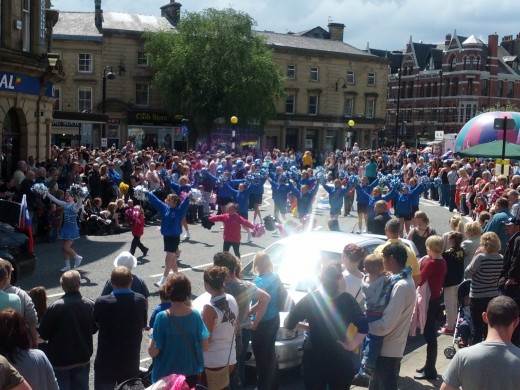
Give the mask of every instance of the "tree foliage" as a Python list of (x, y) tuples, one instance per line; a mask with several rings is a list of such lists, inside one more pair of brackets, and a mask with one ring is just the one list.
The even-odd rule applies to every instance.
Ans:
[(513, 104), (509, 101), (508, 100), (506, 105), (501, 105), (497, 103), (493, 106), (488, 107), (477, 111), (476, 115), (482, 114), (482, 113), (498, 111), (505, 112), (518, 112), (519, 110), (517, 106)]
[(241, 125), (254, 122), (263, 127), (268, 119), (275, 113), (275, 101), (284, 95), (283, 88), (283, 78), (279, 66), (272, 60), (272, 53), (260, 36), (253, 31), (254, 21), (249, 15), (232, 9), (218, 10), (210, 8), (198, 13), (188, 13), (178, 23), (176, 31), (164, 31), (145, 34), (145, 48), (149, 63), (155, 73), (153, 83), (160, 91), (167, 107), (172, 114), (181, 114), (192, 119), (199, 130), (206, 132), (217, 117), (224, 117), (227, 121), (233, 115), (237, 116)]

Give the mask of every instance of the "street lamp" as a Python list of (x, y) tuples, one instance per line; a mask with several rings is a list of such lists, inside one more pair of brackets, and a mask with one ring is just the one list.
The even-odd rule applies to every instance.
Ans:
[(397, 69), (398, 73), (398, 77), (397, 96), (396, 109), (395, 130), (395, 145), (397, 148), (398, 144), (399, 122), (400, 101), (401, 87), (402, 66), (402, 56), (401, 58), (401, 67)]
[[(105, 66), (104, 71), (103, 69), (102, 88), (102, 113), (105, 114), (106, 112), (106, 80), (114, 80), (116, 76), (115, 75), (111, 66)], [(103, 135), (106, 135), (106, 122), (103, 126)]]
[(343, 90), (347, 89), (347, 84), (345, 79), (343, 78), (339, 78), (335, 83), (335, 89), (336, 93), (338, 90), (338, 86), (339, 82), (343, 80), (343, 83), (341, 87)]
[(238, 123), (238, 119), (236, 116), (232, 116), (230, 119), (230, 121), (232, 125), (232, 141), (231, 145), (233, 153), (235, 151), (235, 147), (236, 125)]

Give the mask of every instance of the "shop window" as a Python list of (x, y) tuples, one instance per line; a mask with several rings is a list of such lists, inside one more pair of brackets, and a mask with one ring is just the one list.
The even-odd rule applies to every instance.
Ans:
[(149, 84), (145, 83), (136, 83), (136, 105), (144, 106), (148, 106), (149, 104)]
[(92, 88), (88, 87), (80, 87), (78, 90), (78, 111), (81, 112), (90, 112), (92, 109)]
[(78, 70), (79, 72), (92, 73), (93, 68), (92, 67), (92, 54), (88, 53), (81, 53), (79, 54), (78, 55)]

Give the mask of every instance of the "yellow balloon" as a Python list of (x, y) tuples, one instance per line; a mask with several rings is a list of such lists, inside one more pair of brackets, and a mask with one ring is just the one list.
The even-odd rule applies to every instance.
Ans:
[(354, 127), (355, 125), (355, 121), (353, 120), (349, 120), (348, 122), (348, 126), (350, 127)]

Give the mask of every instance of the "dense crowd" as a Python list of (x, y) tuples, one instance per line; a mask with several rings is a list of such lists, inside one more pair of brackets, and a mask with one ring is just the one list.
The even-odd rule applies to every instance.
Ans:
[[(280, 323), (279, 312), (289, 309), (282, 303), (285, 290), (266, 252), (257, 253), (253, 262), (257, 277), (252, 283), (240, 280), (240, 257), (241, 229), (246, 229), (248, 241), (270, 229), (275, 237), (293, 234), (313, 225), (312, 211), (321, 186), (330, 210), (329, 230), (341, 230), (339, 217), (357, 213), (357, 231), (386, 235), (388, 242), (369, 255), (355, 245), (345, 246), (341, 267), (324, 267), (320, 277), (322, 288), (292, 306), (284, 326), (290, 329), (298, 327), (308, 332), (303, 361), (304, 381), (307, 389), (347, 389), (355, 376), (370, 379), (370, 389), (395, 389), (408, 332), (422, 331), (427, 345), (427, 361), (417, 372), (416, 379), (436, 379), (437, 333), (451, 335), (457, 332), (459, 347), (478, 344), (487, 337), (488, 322), (481, 318), (494, 298), (505, 295), (520, 303), (520, 200), (520, 170), (514, 164), (506, 175), (496, 171), (493, 160), (454, 157), (452, 153), (434, 154), (431, 149), (389, 148), (374, 150), (338, 150), (322, 155), (318, 166), (312, 153), (276, 150), (240, 154), (181, 152), (164, 149), (135, 151), (129, 140), (121, 150), (54, 149), (46, 162), (19, 161), (12, 177), (6, 177), (0, 188), (0, 199), (20, 201), (25, 196), (34, 232), (42, 241), (61, 241), (64, 263), (61, 284), (65, 295), (47, 308), (44, 288), (37, 287), (28, 293), (10, 285), (11, 265), (0, 260), (0, 310), (0, 351), (7, 361), (0, 361), (9, 388), (59, 389), (87, 389), (94, 334), (98, 331), (98, 349), (94, 364), (95, 390), (111, 389), (138, 375), (142, 329), (151, 327), (148, 353), (153, 359), (152, 382), (185, 381), (190, 388), (201, 382), (213, 389), (244, 388), (246, 350), (251, 340), (257, 368), (257, 389), (278, 389), (275, 342)], [(79, 272), (83, 258), (71, 247), (80, 234), (123, 234), (130, 233), (129, 250), (115, 258), (114, 269), (102, 295), (95, 302), (81, 295)], [(214, 223), (223, 223), (223, 249), (214, 256), (214, 265), (203, 273), (208, 299), (200, 313), (190, 306), (191, 286), (188, 277), (176, 271), (182, 239), (191, 240), (190, 223), (210, 228)], [(148, 288), (143, 280), (132, 273), (137, 247), (145, 257), (149, 249), (141, 241), (146, 223), (160, 222), (164, 244), (165, 266), (163, 276), (156, 282), (162, 302), (147, 319)], [(421, 197), (453, 211), (448, 232), (441, 236), (429, 225), (429, 217), (419, 206)], [(271, 186), (275, 216), (265, 219), (260, 210), (266, 182)], [(362, 358), (358, 368), (348, 353), (363, 343)], [(443, 302), (447, 320), (438, 333), (436, 321)], [(319, 325), (330, 321), (331, 310), (339, 312), (340, 323), (330, 327)], [(471, 286), (461, 302), (459, 291), (465, 280), (471, 280)], [(414, 243), (417, 253), (401, 243), (403, 237)], [(345, 339), (348, 324), (355, 325), (358, 330)], [(519, 331), (510, 334), (515, 345), (520, 345)], [(455, 383), (452, 374), (444, 377), (447, 387)]]

